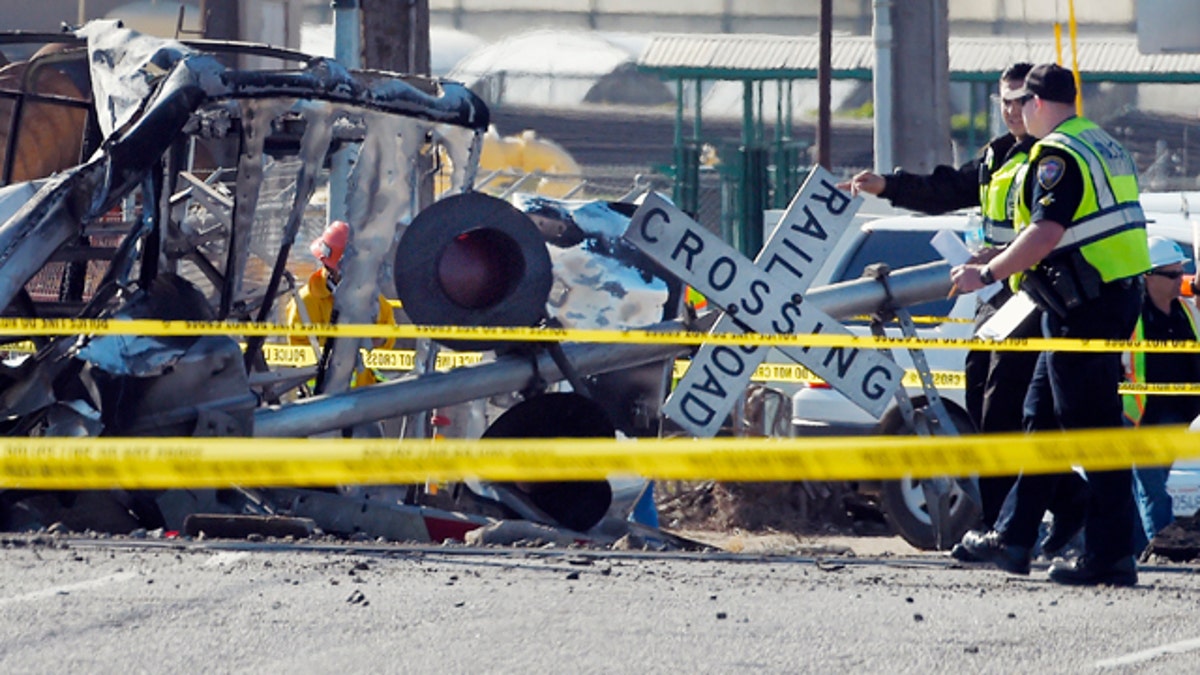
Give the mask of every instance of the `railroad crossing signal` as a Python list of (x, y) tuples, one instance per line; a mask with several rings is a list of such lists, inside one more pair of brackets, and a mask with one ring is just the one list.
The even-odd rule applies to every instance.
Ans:
[[(624, 237), (724, 311), (713, 332), (753, 332), (767, 334), (853, 334), (818, 307), (803, 303), (802, 296), (827, 255), (849, 225), (862, 200), (850, 197), (835, 187), (836, 178), (820, 167), (815, 167), (753, 263), (658, 194), (650, 193), (634, 215)], [(663, 413), (698, 437), (714, 436), (744, 390), (758, 365), (765, 359), (767, 349), (753, 346), (703, 345), (693, 358), (691, 365), (666, 402)], [(882, 352), (851, 347), (788, 347), (779, 349), (786, 356), (802, 364), (866, 411), (879, 418), (903, 380), (903, 369)]]

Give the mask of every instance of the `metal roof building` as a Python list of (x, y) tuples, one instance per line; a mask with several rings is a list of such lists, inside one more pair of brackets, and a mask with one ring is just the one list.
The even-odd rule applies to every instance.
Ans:
[[(793, 36), (714, 34), (710, 35), (660, 34), (652, 37), (637, 61), (639, 69), (657, 74), (665, 79), (781, 80), (815, 78), (819, 53), (818, 36)], [(1078, 39), (1078, 65), (1083, 82), (1174, 83), (1200, 83), (1200, 54), (1142, 54), (1138, 52), (1136, 36)], [(1054, 40), (1029, 40), (1002, 36), (974, 37), (953, 37), (949, 39), (950, 80), (955, 81), (995, 81), (1006, 66), (1016, 61), (1049, 62), (1058, 60)], [(874, 62), (874, 43), (870, 36), (835, 36), (832, 42), (832, 75), (834, 79), (871, 79)], [(1064, 44), (1064, 63), (1069, 63), (1070, 45)]]
[[(784, 206), (801, 181), (799, 162), (806, 140), (792, 138), (793, 83), (817, 78), (820, 45), (818, 36), (790, 36), (755, 34), (659, 34), (651, 36), (636, 63), (639, 70), (676, 84), (675, 161), (675, 199), (685, 211), (695, 211), (698, 203), (700, 157), (705, 145), (701, 117), (704, 84), (719, 81), (742, 83), (742, 131), (740, 147), (727, 149), (728, 160), (722, 168), (728, 203), (737, 205), (722, 215), (722, 234), (745, 251), (757, 251), (761, 208)], [(1060, 51), (1053, 40), (987, 36), (948, 38), (949, 80), (969, 84), (969, 121), (982, 110), (991, 122), (992, 110), (987, 101), (1002, 71), (1015, 61), (1073, 63), (1069, 42)], [(1075, 52), (1082, 83), (1200, 83), (1200, 54), (1140, 54), (1135, 35), (1078, 40)], [(834, 36), (832, 40), (831, 79), (871, 81), (876, 49), (872, 36)], [(685, 132), (684, 110), (692, 96), (692, 131)], [(968, 124), (968, 147), (977, 145), (976, 124)], [(767, 132), (768, 100), (775, 116), (772, 134)]]

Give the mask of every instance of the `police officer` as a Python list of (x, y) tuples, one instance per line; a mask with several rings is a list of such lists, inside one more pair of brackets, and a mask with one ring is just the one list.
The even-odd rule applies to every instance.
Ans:
[[(1043, 330), (1047, 337), (1107, 339), (1126, 339), (1134, 328), (1141, 308), (1143, 275), (1150, 267), (1144, 215), (1139, 204), (1135, 162), (1118, 142), (1092, 122), (1075, 114), (1076, 88), (1072, 71), (1053, 64), (1042, 64), (1029, 71), (1023, 88), (1008, 94), (1021, 103), (1027, 130), (1041, 139), (1034, 145), (1021, 197), (1030, 210), (1030, 221), (1010, 246), (986, 264), (964, 264), (952, 269), (952, 279), (965, 293), (1019, 273), (1022, 284), (1044, 309)], [(1119, 354), (1095, 352), (1046, 352), (1039, 354), (1032, 381), (1023, 406), (1026, 430), (1121, 427), (1123, 405), (1117, 389), (1123, 372)], [(1088, 472), (1090, 499), (1085, 525), (1085, 552), (1078, 559), (1052, 564), (1049, 578), (1057, 583), (1135, 585), (1137, 578), (1132, 539), (1134, 512), (1130, 469)], [(1011, 571), (1028, 573), (1028, 561), (1042, 515), (1064, 476), (1026, 474), (1019, 477), (1008, 498), (1012, 510), (1002, 516), (992, 532), (964, 543), (972, 552)]]
[[(1190, 259), (1177, 243), (1166, 238), (1154, 236), (1148, 239), (1152, 268), (1145, 276), (1145, 301), (1132, 337), (1136, 340), (1200, 341), (1194, 309), (1181, 300), (1181, 281), (1186, 284), (1184, 266)], [(1158, 531), (1173, 521), (1172, 500), (1165, 487), (1170, 470), (1169, 466), (1135, 467), (1134, 472), (1135, 497), (1141, 518), (1134, 531), (1136, 551), (1143, 549)], [(1200, 382), (1200, 355), (1184, 352), (1131, 352), (1125, 356), (1126, 380), (1134, 384), (1155, 383), (1185, 383)], [(1200, 414), (1200, 395), (1147, 395), (1132, 393), (1123, 395), (1125, 418), (1133, 426), (1163, 424), (1187, 424)]]
[[(1034, 139), (1027, 134), (1019, 105), (1004, 95), (1020, 88), (1033, 64), (1016, 62), (1002, 73), (1000, 83), (1002, 115), (1009, 132), (990, 141), (977, 157), (957, 168), (941, 165), (928, 175), (917, 175), (898, 169), (885, 177), (865, 170), (839, 186), (854, 194), (861, 191), (882, 197), (895, 206), (934, 215), (969, 207), (982, 206), (984, 242), (986, 246), (978, 260), (983, 262), (1014, 238), (1013, 213), (1016, 202), (1013, 186), (1024, 170)], [(995, 423), (985, 426), (985, 393), (992, 352), (968, 352), (965, 365), (967, 411), (974, 425), (982, 431), (1011, 431), (1020, 429), (1019, 401), (1005, 416), (998, 408), (990, 421)], [(984, 523), (991, 526), (1012, 481), (1012, 476), (980, 480)], [(1022, 394), (1027, 386), (1036, 355), (1011, 352), (1012, 361), (994, 373), (1013, 381)], [(986, 321), (1011, 294), (1004, 290), (976, 308), (976, 328)], [(998, 382), (991, 386), (1001, 389), (993, 404), (1013, 399), (1006, 382)]]
[[(1017, 213), (1019, 202), (1017, 195), (1026, 169), (1029, 152), (1036, 139), (1028, 134), (1018, 101), (1009, 94), (1022, 88), (1032, 63), (1014, 63), (1001, 74), (999, 85), (1003, 119), (1009, 132), (990, 141), (979, 155), (958, 168), (939, 166), (929, 175), (912, 174), (899, 169), (885, 177), (865, 170), (837, 187), (856, 193), (862, 191), (887, 199), (892, 205), (929, 214), (936, 214), (980, 205), (985, 246), (972, 260), (985, 263), (1015, 239), (1014, 220), (1027, 216), (1027, 212)], [(976, 428), (985, 433), (1022, 430), (1022, 404), (1038, 354), (1031, 352), (970, 351), (964, 363), (967, 411)], [(1087, 488), (1078, 476), (1070, 489), (1059, 490), (1060, 500), (1051, 508), (1055, 513), (1054, 527), (1043, 548), (1047, 550), (1061, 548), (1082, 526), (1083, 507), (1079, 504)], [(982, 523), (987, 530), (994, 526), (1004, 501), (1015, 480), (1015, 475), (979, 478)], [(1005, 284), (1000, 292), (976, 306), (975, 329), (987, 321), (1013, 294)], [(1031, 315), (1013, 332), (1012, 337), (1040, 337), (1040, 314)], [(969, 560), (973, 557), (959, 544), (950, 551), (958, 559)]]

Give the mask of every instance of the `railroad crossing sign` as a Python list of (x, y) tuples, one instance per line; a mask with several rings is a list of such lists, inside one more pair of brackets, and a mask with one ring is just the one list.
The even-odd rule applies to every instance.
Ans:
[[(848, 226), (862, 201), (836, 189), (834, 176), (816, 166), (753, 263), (657, 194), (649, 194), (632, 218), (624, 237), (725, 311), (712, 331), (788, 334), (851, 333), (837, 321), (815, 306), (803, 303), (802, 295), (831, 249)], [(693, 358), (691, 365), (667, 401), (663, 412), (697, 437), (714, 437), (769, 350), (755, 346), (703, 345)], [(781, 347), (781, 353), (807, 367), (854, 403), (879, 418), (902, 381), (903, 369), (881, 351), (840, 347)]]

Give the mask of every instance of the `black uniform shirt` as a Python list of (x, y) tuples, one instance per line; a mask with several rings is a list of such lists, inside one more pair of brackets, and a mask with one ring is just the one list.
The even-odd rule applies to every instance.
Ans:
[[(1145, 356), (1145, 377), (1147, 383), (1200, 383), (1200, 355), (1186, 352), (1147, 352)], [(1171, 314), (1164, 314), (1151, 302), (1147, 301), (1143, 307), (1142, 316), (1145, 339), (1185, 341), (1196, 339), (1184, 307), (1179, 300), (1172, 302)], [(1147, 395), (1141, 424), (1187, 424), (1200, 413), (1200, 395)]]
[(911, 174), (900, 169), (886, 176), (885, 188), (880, 196), (895, 206), (932, 215), (940, 214), (959, 209), (980, 206), (980, 185), (984, 177), (991, 178), (984, 161), (990, 151), (993, 157), (992, 171), (1004, 164), (1012, 154), (1018, 151), (1028, 152), (1034, 141), (1029, 137), (1018, 143), (1013, 134), (1009, 133), (994, 139), (973, 159), (957, 168), (947, 165), (939, 165), (928, 175)]

